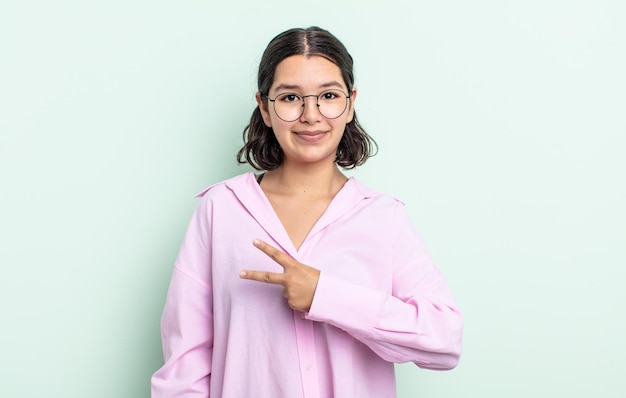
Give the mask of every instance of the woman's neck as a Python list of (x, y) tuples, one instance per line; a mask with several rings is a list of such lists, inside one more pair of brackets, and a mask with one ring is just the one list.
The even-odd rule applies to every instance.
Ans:
[(277, 169), (267, 172), (263, 182), (264, 188), (278, 194), (291, 195), (322, 196), (334, 196), (343, 186), (347, 179), (339, 170), (334, 163), (332, 165), (316, 166), (311, 165), (301, 166), (289, 164), (284, 164)]

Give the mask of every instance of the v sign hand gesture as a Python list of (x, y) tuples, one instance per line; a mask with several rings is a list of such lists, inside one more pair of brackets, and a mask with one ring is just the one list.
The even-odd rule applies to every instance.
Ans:
[(297, 261), (285, 253), (270, 245), (260, 240), (254, 240), (253, 244), (277, 263), (284, 269), (284, 273), (277, 273), (262, 271), (245, 270), (240, 272), (240, 278), (262, 282), (281, 285), (283, 286), (283, 295), (292, 309), (305, 312), (309, 310), (311, 306), (319, 278), (320, 271)]

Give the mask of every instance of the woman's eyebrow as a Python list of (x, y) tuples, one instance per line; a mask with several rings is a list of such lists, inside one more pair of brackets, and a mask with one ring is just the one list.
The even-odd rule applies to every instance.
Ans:
[[(276, 86), (275, 91), (279, 92), (283, 90), (299, 90), (302, 88), (298, 85), (286, 84), (278, 84), (280, 85)], [(318, 87), (323, 88), (335, 87), (343, 89), (343, 85), (340, 83), (336, 81), (331, 81), (322, 84)]]
[(322, 88), (334, 87), (343, 88), (343, 85), (340, 83), (336, 81), (333, 81), (325, 83), (320, 86)]
[(281, 84), (275, 88), (275, 91), (279, 92), (283, 90), (299, 90), (300, 88), (301, 87), (297, 85)]

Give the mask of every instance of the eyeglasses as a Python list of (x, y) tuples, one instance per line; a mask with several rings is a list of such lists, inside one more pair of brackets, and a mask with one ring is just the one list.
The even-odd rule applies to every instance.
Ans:
[(282, 120), (286, 122), (292, 122), (300, 118), (304, 112), (305, 102), (306, 97), (316, 97), (316, 104), (321, 115), (328, 119), (335, 119), (339, 117), (344, 113), (348, 106), (348, 99), (351, 97), (340, 90), (334, 89), (327, 90), (317, 95), (302, 95), (291, 92), (280, 93), (273, 99), (266, 95), (264, 95), (273, 105), (277, 116)]

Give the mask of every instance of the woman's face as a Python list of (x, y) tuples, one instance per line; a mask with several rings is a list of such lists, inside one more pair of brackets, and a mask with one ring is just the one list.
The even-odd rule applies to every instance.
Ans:
[[(284, 165), (335, 163), (336, 151), (345, 129), (346, 124), (352, 121), (354, 113), (354, 101), (356, 97), (356, 88), (349, 92), (345, 84), (339, 67), (322, 56), (312, 56), (294, 55), (283, 60), (277, 65), (274, 77), (274, 81), (268, 93), (269, 98), (279, 101), (281, 97), (277, 98), (278, 94), (289, 93), (297, 94), (286, 98), (290, 101), (296, 101), (305, 96), (304, 101), (304, 110), (301, 116), (294, 121), (288, 122), (281, 119), (276, 113), (275, 103), (269, 101), (265, 102), (261, 95), (257, 93), (257, 101), (260, 107), (265, 124), (272, 128), (278, 142), (284, 154)], [(326, 118), (317, 107), (317, 95), (328, 90), (341, 90), (351, 96), (346, 109), (340, 116), (333, 119)]]

